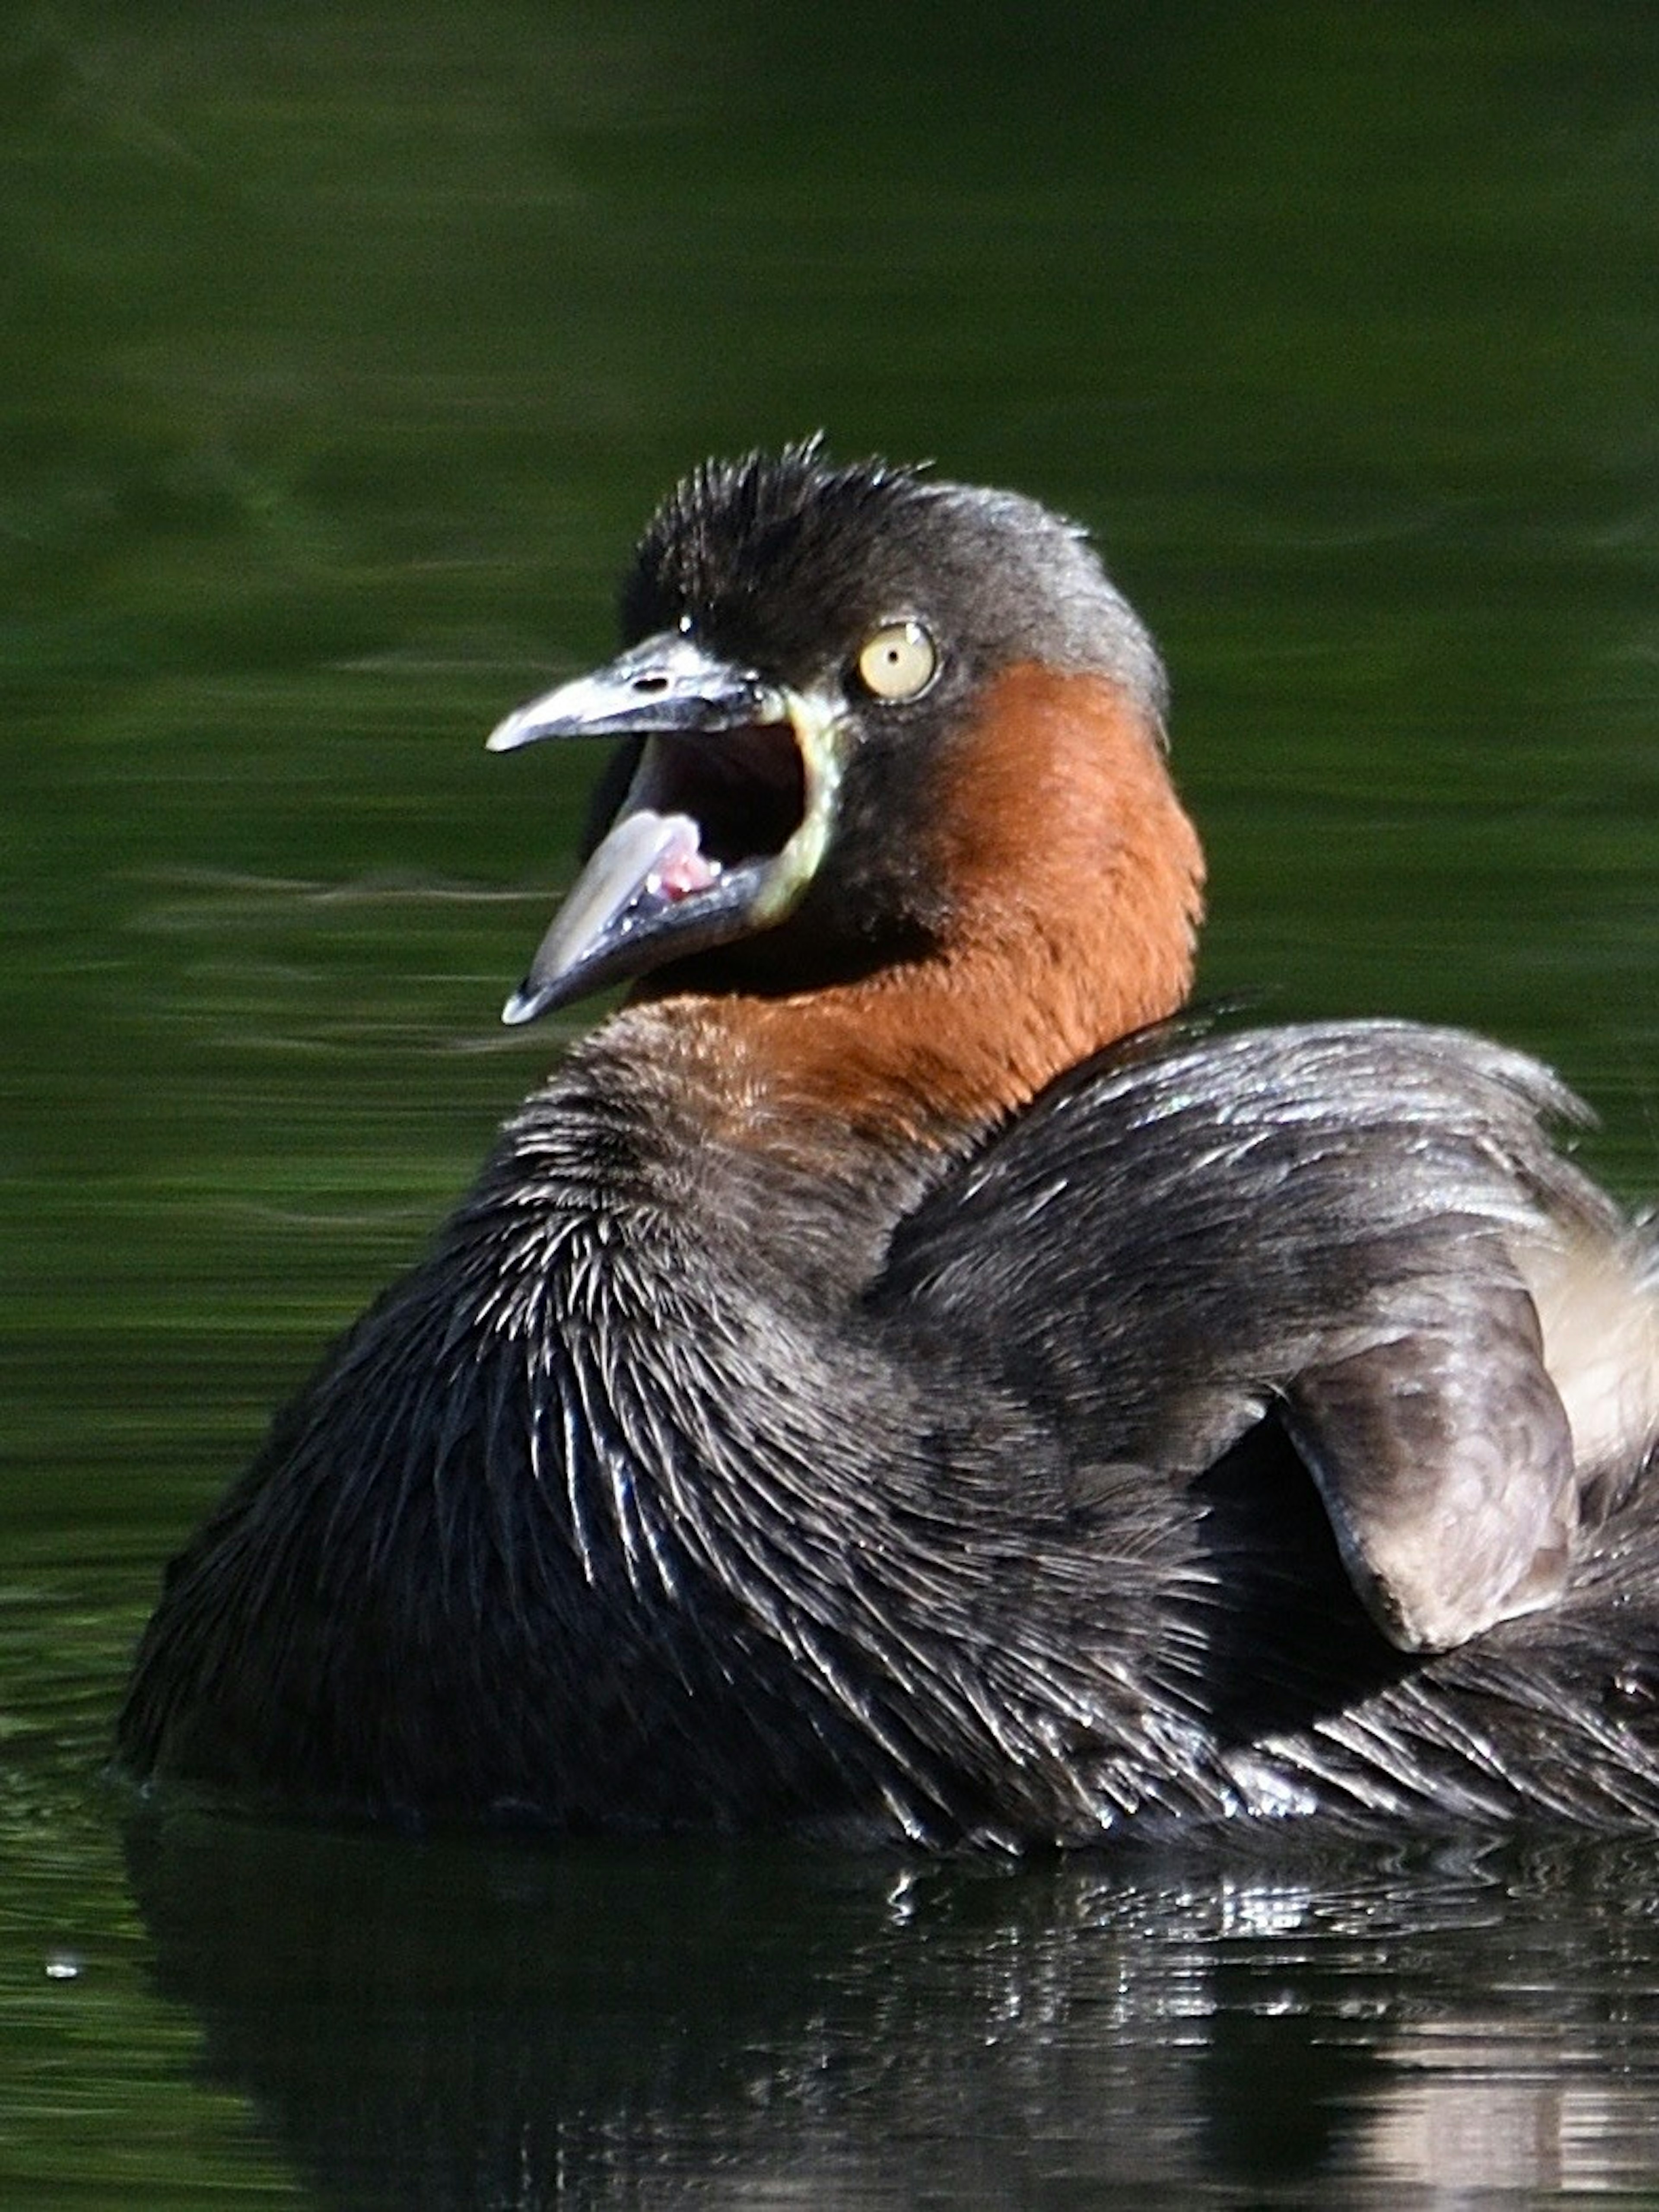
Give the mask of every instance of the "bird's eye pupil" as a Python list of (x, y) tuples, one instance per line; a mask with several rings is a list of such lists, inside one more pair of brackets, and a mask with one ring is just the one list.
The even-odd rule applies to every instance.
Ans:
[(912, 618), (884, 625), (867, 640), (858, 657), (857, 672), (865, 689), (878, 699), (902, 702), (917, 696), (932, 681), (938, 666), (937, 651), (925, 626)]

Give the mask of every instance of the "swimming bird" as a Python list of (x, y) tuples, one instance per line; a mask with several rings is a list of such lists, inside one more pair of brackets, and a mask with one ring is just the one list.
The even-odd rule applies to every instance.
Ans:
[(1168, 771), (1160, 657), (1083, 533), (1029, 499), (874, 462), (836, 466), (813, 444), (697, 469), (651, 520), (623, 589), (620, 657), (511, 714), (491, 746), (609, 738), (584, 868), (505, 1012), (520, 1023), (617, 984), (628, 993), (521, 1107), (431, 1252), (337, 1346), (165, 1581), (118, 1725), (125, 1764), (337, 1815), (598, 1830), (778, 1830), (1012, 1850), (1315, 1818), (1328, 1825), (1659, 1824), (1659, 1249), (1550, 1139), (1580, 1109), (1534, 1061), (1464, 1034), (1387, 1021), (1237, 1029), (1188, 1018), (1202, 858)]

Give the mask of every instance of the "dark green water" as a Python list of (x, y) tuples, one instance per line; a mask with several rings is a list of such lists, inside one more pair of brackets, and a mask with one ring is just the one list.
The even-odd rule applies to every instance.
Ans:
[(1651, 1854), (975, 1875), (711, 1853), (531, 1853), (281, 1833), (190, 1814), (138, 1827), (100, 1773), (125, 1662), (160, 1569), (330, 1334), (417, 1247), (558, 1040), (495, 1026), (565, 868), (577, 791), (556, 763), (488, 761), (480, 739), (503, 708), (605, 647), (615, 568), (652, 500), (691, 460), (805, 431), (1032, 490), (1091, 522), (1173, 664), (1176, 760), (1214, 870), (1205, 988), (1282, 1012), (1397, 1011), (1488, 1027), (1555, 1059), (1602, 1114), (1595, 1162), (1632, 1195), (1659, 1180), (1659, 14), (1636, 5), (1028, 9), (650, 4), (210, 8), (179, 3), (12, 9), (0, 26), (0, 605), (4, 1070), (0, 1101), (0, 2199), (36, 2206), (234, 2202), (833, 2205), (1485, 2202), (1494, 2196), (1659, 2186), (1659, 1945)]

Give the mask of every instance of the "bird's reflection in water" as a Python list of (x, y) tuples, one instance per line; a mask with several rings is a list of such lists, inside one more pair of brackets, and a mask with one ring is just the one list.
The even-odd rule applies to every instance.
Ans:
[(1636, 1852), (1346, 1853), (1255, 1864), (1218, 1857), (937, 1866), (787, 1850), (422, 1842), (307, 1832), (177, 1808), (134, 1817), (129, 1856), (163, 1990), (198, 2014), (210, 2077), (247, 2099), (259, 2128), (325, 2203), (350, 2205), (1069, 2203), (1107, 2188), (1271, 2187), (1278, 2202), (1397, 2203), (1403, 2187), (1445, 2203), (1466, 2191), (1616, 2187), (1659, 2166), (1659, 2052), (1650, 1993), (1659, 1976), (1659, 1938)]

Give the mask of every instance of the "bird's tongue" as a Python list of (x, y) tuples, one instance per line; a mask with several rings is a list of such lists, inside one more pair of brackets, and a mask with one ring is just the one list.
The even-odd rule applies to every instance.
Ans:
[(587, 953), (603, 934), (628, 932), (636, 918), (640, 922), (718, 881), (720, 865), (702, 853), (698, 823), (687, 814), (661, 814), (643, 807), (621, 817), (594, 852), (540, 944), (524, 982), (507, 1011), (507, 1019), (528, 1019), (547, 991)]
[(656, 890), (664, 898), (673, 902), (708, 887), (720, 874), (720, 866), (701, 851), (699, 826), (690, 816), (656, 817), (665, 834), (645, 881), (646, 890)]

